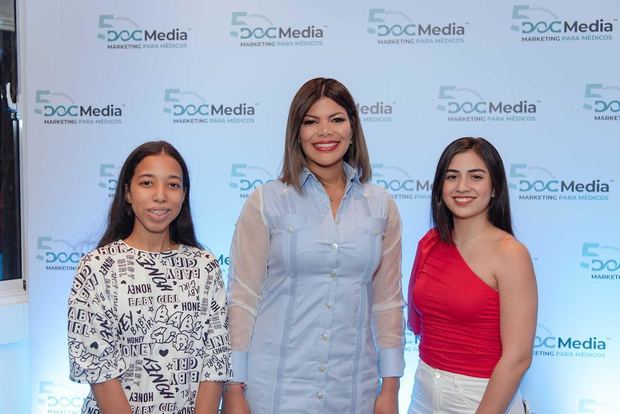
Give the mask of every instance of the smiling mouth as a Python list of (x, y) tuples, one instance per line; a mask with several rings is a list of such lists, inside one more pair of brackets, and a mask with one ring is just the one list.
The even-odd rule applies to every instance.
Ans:
[(339, 145), (340, 141), (329, 141), (327, 142), (320, 142), (312, 144), (315, 149), (319, 151), (325, 152), (334, 150)]
[(160, 217), (165, 215), (170, 212), (170, 209), (164, 209), (158, 208), (160, 209), (147, 209), (147, 212), (152, 215), (155, 216)]
[(453, 199), (457, 205), (465, 205), (469, 203), (475, 199), (475, 197), (471, 196), (462, 196), (460, 197), (453, 197)]

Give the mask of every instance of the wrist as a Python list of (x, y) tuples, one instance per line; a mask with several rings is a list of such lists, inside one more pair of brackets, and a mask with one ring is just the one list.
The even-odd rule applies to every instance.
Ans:
[(382, 385), (381, 392), (392, 393), (398, 394), (400, 386), (400, 378), (396, 377), (385, 377), (383, 378), (382, 379)]
[(245, 394), (246, 386), (246, 384), (242, 382), (228, 382), (224, 384), (223, 391), (225, 393), (240, 393)]

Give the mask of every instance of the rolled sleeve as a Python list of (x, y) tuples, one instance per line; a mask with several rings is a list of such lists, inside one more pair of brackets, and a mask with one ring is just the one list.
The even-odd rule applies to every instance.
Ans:
[(403, 348), (387, 348), (383, 349), (379, 349), (379, 373), (380, 377), (401, 377), (404, 373), (405, 364), (404, 359), (404, 352)]
[(248, 356), (247, 352), (233, 351), (232, 354), (232, 368), (233, 372), (232, 379), (233, 382), (246, 382), (247, 378), (247, 360)]

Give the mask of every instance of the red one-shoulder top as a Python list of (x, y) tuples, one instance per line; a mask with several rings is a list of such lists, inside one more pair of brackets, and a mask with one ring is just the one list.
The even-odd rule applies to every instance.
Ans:
[(474, 273), (460, 254), (455, 245), (441, 241), (436, 230), (432, 229), (420, 240), (412, 272), (409, 288), (408, 322), (411, 329), (420, 336), (419, 356), (426, 363), (434, 368), (474, 377), (489, 378), (501, 355), (499, 294)]

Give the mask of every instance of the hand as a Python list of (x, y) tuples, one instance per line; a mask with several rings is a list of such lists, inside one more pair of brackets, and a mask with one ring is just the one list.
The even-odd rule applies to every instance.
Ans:
[(399, 380), (398, 378), (383, 378), (382, 388), (375, 402), (374, 414), (398, 414), (398, 402)]
[(223, 397), (222, 414), (251, 414), (251, 412), (243, 391), (241, 384), (227, 384), (227, 391), (224, 392)]

